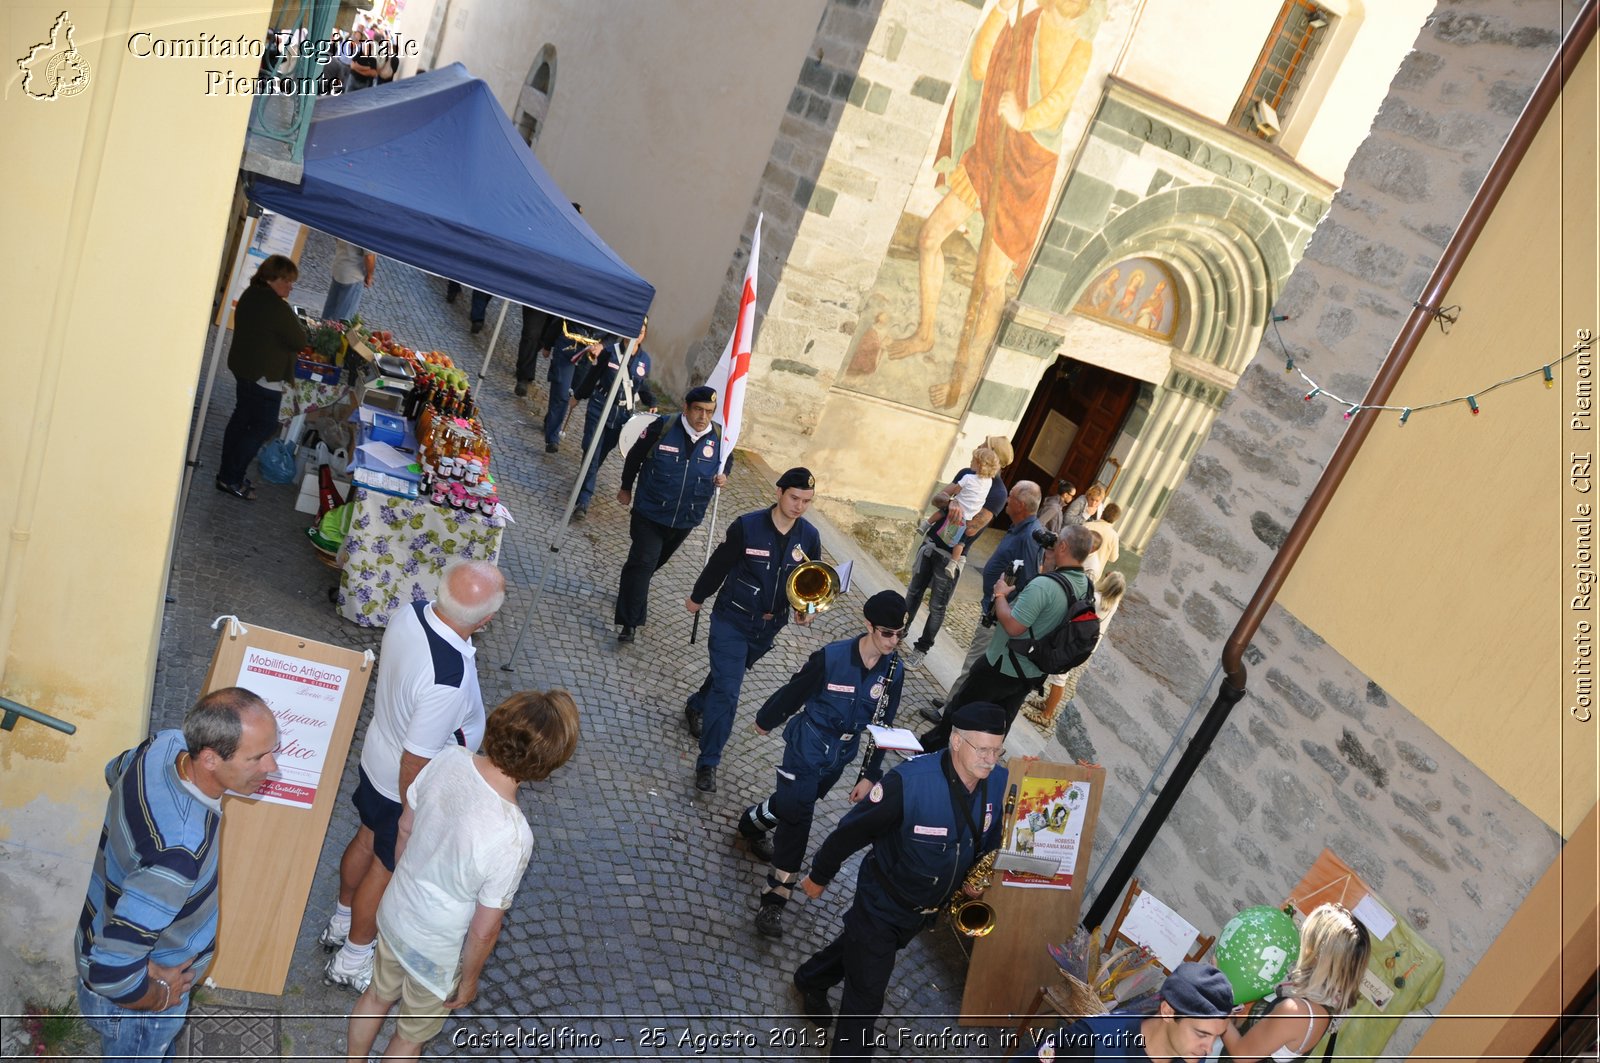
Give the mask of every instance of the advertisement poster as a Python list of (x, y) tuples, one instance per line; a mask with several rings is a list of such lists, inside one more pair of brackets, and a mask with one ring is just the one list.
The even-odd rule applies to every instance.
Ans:
[(1059, 871), (1050, 878), (1013, 872), (1003, 873), (1004, 884), (1024, 887), (1069, 890), (1073, 888), (1073, 872), (1084, 827), (1089, 796), (1088, 783), (1030, 776), (1023, 780), (1019, 794), (1015, 823), (1007, 847), (1015, 851), (1059, 860)]
[(297, 657), (251, 648), (247, 650), (235, 684), (255, 693), (265, 701), (277, 719), (280, 742), (275, 754), (279, 769), (255, 796), (262, 800), (300, 808), (310, 808), (316, 797), (333, 728), (349, 676), (348, 670)]

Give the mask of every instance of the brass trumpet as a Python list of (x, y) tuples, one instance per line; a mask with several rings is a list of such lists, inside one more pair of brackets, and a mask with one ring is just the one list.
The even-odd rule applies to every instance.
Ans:
[(966, 897), (967, 888), (980, 892), (987, 891), (992, 881), (993, 869), (999, 850), (991, 850), (974, 865), (962, 885), (953, 895), (948, 907), (948, 912), (953, 928), (962, 935), (975, 938), (987, 936), (995, 927), (995, 914), (992, 906), (978, 898)]
[(820, 560), (807, 560), (793, 570), (787, 580), (785, 589), (787, 597), (793, 609), (799, 613), (813, 614), (825, 611), (840, 592), (841, 581), (837, 571), (831, 564)]
[(571, 331), (563, 319), (561, 327), (564, 337), (576, 345), (585, 348), (595, 345), (603, 345), (604, 341), (602, 339)]

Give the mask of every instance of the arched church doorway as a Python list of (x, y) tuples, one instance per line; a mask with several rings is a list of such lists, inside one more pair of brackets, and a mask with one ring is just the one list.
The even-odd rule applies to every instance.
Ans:
[(1132, 377), (1061, 355), (1043, 377), (1023, 415), (1013, 442), (1017, 460), (1007, 475), (1008, 481), (1027, 479), (1035, 481), (1048, 493), (1058, 479), (1066, 479), (1083, 491), (1100, 476), (1138, 398), (1142, 382)]

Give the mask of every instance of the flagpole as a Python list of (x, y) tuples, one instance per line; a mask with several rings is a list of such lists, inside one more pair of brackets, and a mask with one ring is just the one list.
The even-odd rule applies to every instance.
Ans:
[[(717, 525), (717, 513), (720, 500), (721, 487), (714, 489), (713, 503), (709, 522), (707, 524), (707, 533), (705, 557), (702, 564), (702, 572), (709, 563), (713, 547), (714, 532)], [(699, 624), (704, 608), (702, 603), (702, 608), (695, 612), (691, 632), (690, 645), (696, 644)]]
[[(631, 361), (638, 348), (639, 340), (636, 336), (629, 344), (609, 390), (603, 416), (596, 429), (587, 448), (558, 529), (550, 545), (551, 554), (558, 554), (568, 532), (578, 496), (608, 427), (622, 382), (628, 373)], [(554, 565), (552, 561), (544, 565), (510, 656), (499, 670), (514, 671), (513, 664), (519, 654), (533, 615), (547, 584)]]

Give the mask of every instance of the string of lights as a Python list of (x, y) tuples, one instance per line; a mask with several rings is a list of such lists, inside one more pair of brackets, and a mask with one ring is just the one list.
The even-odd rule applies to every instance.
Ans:
[(1471, 393), (1431, 402), (1407, 406), (1387, 404), (1371, 404), (1350, 400), (1325, 389), (1296, 364), (1293, 354), (1278, 328), (1278, 321), (1288, 320), (1288, 316), (1273, 314), (1270, 321), (1280, 349), (1285, 359), (1285, 372), (1298, 374), (1308, 387), (1304, 400), (1308, 402), (1318, 398), (1324, 398), (1345, 408), (1343, 416), (1347, 422), (1357, 413), (1366, 410), (1393, 412), (1399, 414), (1399, 424), (1404, 426), (1413, 413), (1433, 410), (1455, 405), (1466, 405), (1474, 417), (1480, 413), (1479, 398), (1505, 386), (1542, 375), (1546, 389), (1554, 387), (1553, 368), (1576, 356), (1580, 351), (1576, 348), (1549, 362), (1519, 374), (1492, 383)]

